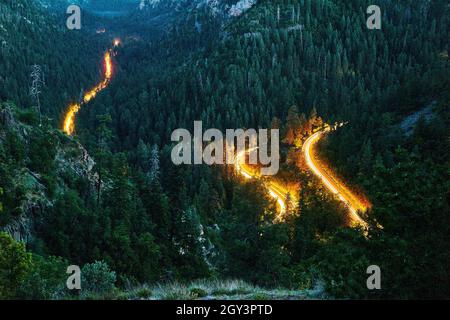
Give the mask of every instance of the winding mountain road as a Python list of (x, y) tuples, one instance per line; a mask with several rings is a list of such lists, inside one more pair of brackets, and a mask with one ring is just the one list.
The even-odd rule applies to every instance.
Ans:
[[(277, 202), (280, 215), (281, 217), (287, 211), (288, 201), (291, 208), (295, 207), (297, 205), (295, 197), (290, 195), (289, 191), (276, 183), (271, 181), (267, 181), (263, 183), (263, 184), (266, 189), (271, 197), (275, 199)], [(245, 164), (244, 157), (236, 156), (235, 159), (235, 168), (238, 173), (246, 179), (259, 179), (260, 177), (254, 174)]]
[(350, 212), (350, 217), (353, 221), (363, 225), (365, 225), (365, 223), (357, 213), (366, 211), (367, 207), (360, 199), (335, 177), (329, 172), (323, 168), (314, 153), (314, 148), (318, 141), (326, 134), (331, 131), (331, 127), (327, 126), (322, 130), (311, 135), (305, 142), (303, 146), (303, 151), (306, 163), (311, 171), (318, 177), (328, 190), (347, 206)]
[[(332, 173), (326, 171), (321, 165), (314, 155), (314, 147), (321, 138), (327, 133), (331, 131), (331, 127), (327, 125), (324, 129), (313, 134), (307, 139), (303, 146), (303, 151), (306, 162), (311, 171), (317, 176), (326, 187), (332, 193), (347, 206), (350, 212), (350, 218), (354, 221), (360, 224), (365, 224), (364, 219), (363, 221), (357, 212), (363, 212), (367, 210), (367, 206), (353, 193), (334, 177)], [(75, 129), (75, 117), (82, 105), (87, 103), (93, 99), (97, 94), (108, 86), (113, 76), (113, 65), (111, 57), (113, 52), (111, 48), (105, 53), (103, 61), (104, 65), (104, 76), (101, 82), (89, 91), (85, 93), (80, 103), (70, 105), (67, 112), (64, 120), (63, 129), (66, 134), (72, 135)], [(281, 216), (286, 212), (288, 205), (293, 208), (297, 205), (295, 197), (291, 195), (287, 189), (271, 180), (262, 182), (268, 192), (277, 202)], [(245, 161), (241, 161), (245, 158), (242, 154), (235, 157), (235, 170), (246, 179), (259, 179), (260, 177), (256, 175), (245, 165)], [(117, 38), (114, 42), (114, 47), (119, 46), (120, 42)]]
[[(66, 113), (63, 124), (63, 131), (68, 135), (73, 135), (75, 128), (75, 117), (83, 105), (89, 103), (97, 94), (108, 86), (113, 76), (113, 63), (112, 61), (113, 49), (109, 49), (104, 55), (103, 61), (104, 73), (103, 78), (97, 85), (87, 92), (84, 93), (83, 97), (81, 102), (69, 105), (68, 110)], [(120, 40), (116, 39), (114, 41), (114, 47), (120, 46)]]

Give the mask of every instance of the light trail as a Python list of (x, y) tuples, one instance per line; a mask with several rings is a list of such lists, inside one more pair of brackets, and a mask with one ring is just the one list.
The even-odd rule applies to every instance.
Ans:
[(80, 110), (81, 106), (80, 104), (73, 104), (69, 106), (69, 107), (65, 117), (63, 130), (66, 134), (71, 135), (73, 134), (75, 128), (74, 127), (75, 116), (78, 112)]
[[(103, 61), (104, 73), (103, 80), (90, 90), (85, 93), (83, 97), (82, 102), (74, 104), (69, 105), (68, 109), (65, 116), (63, 124), (63, 131), (68, 135), (72, 135), (75, 130), (75, 119), (76, 115), (80, 110), (83, 105), (88, 103), (95, 98), (97, 94), (108, 86), (113, 76), (113, 64), (111, 56), (113, 51), (110, 48), (104, 55)], [(116, 48), (120, 44), (120, 40), (116, 39), (114, 41), (114, 45)]]
[(307, 139), (303, 146), (303, 151), (306, 162), (311, 171), (317, 176), (330, 192), (331, 192), (349, 208), (351, 220), (365, 226), (367, 222), (363, 221), (357, 212), (365, 212), (368, 208), (362, 201), (340, 182), (334, 177), (323, 169), (314, 157), (313, 150), (316, 144), (326, 133), (331, 131), (331, 129), (328, 125), (324, 130), (315, 133)]
[[(278, 205), (280, 214), (279, 218), (285, 214), (287, 210), (287, 200), (289, 191), (273, 182), (266, 182), (262, 184), (267, 190), (269, 195), (274, 199), (275, 199)], [(243, 154), (238, 154), (235, 158), (234, 164), (236, 172), (248, 180), (253, 179), (259, 179), (258, 175), (255, 175), (249, 170), (245, 164), (245, 158)], [(291, 207), (296, 207), (296, 200), (294, 196), (290, 195), (290, 199)], [(251, 151), (250, 149), (246, 151)]]

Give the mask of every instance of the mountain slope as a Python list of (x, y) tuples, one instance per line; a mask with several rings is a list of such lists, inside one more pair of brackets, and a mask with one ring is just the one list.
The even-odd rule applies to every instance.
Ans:
[(101, 14), (101, 11), (112, 12), (120, 13), (125, 14), (131, 10), (136, 9), (138, 5), (140, 0), (32, 0), (46, 8), (54, 11), (65, 12), (68, 6), (73, 4), (80, 6), (84, 10), (88, 11), (92, 13), (97, 13)]
[[(137, 164), (136, 155), (142, 144), (158, 144), (165, 154), (163, 187), (176, 206), (172, 208), (173, 217), (192, 204), (200, 214), (200, 222), (208, 238), (220, 239), (213, 243), (218, 259), (212, 264), (224, 275), (270, 285), (282, 282), (289, 286), (313, 281), (319, 264), (329, 289), (337, 296), (369, 297), (363, 275), (358, 268), (373, 261), (385, 261), (386, 268), (400, 267), (402, 258), (420, 261), (420, 255), (432, 249), (424, 243), (420, 247), (420, 253), (408, 249), (421, 234), (408, 218), (415, 201), (424, 204), (427, 214), (414, 213), (414, 219), (432, 221), (434, 214), (445, 226), (445, 203), (442, 188), (437, 196), (423, 183), (425, 193), (439, 203), (435, 209), (422, 197), (419, 188), (411, 194), (402, 188), (402, 197), (409, 199), (408, 210), (404, 210), (394, 185), (401, 185), (401, 170), (424, 179), (424, 163), (415, 168), (409, 161), (396, 156), (396, 148), (402, 144), (415, 157), (413, 150), (390, 126), (395, 119), (441, 95), (448, 85), (448, 8), (445, 1), (427, 2), (407, 2), (381, 1), (385, 14), (382, 31), (367, 30), (365, 11), (370, 1), (299, 1), (261, 1), (243, 15), (227, 24), (212, 46), (192, 56), (184, 63), (162, 68), (158, 60), (166, 61), (148, 46), (136, 60), (118, 56), (119, 63), (124, 69), (108, 93), (96, 100), (96, 108), (85, 110), (81, 121), (85, 127), (82, 140), (94, 141), (96, 110), (110, 114), (114, 149), (128, 153), (132, 164)], [(297, 230), (291, 239), (283, 226), (269, 224), (268, 230), (253, 220), (256, 207), (265, 206), (252, 196), (265, 194), (255, 190), (243, 200), (227, 174), (223, 176), (210, 168), (173, 168), (170, 162), (170, 134), (177, 128), (191, 129), (194, 120), (202, 120), (205, 128), (257, 128), (280, 127), (286, 145), (282, 149), (283, 168), (287, 171), (283, 178), (298, 182), (301, 190), (300, 217), (287, 225)], [(399, 259), (385, 258), (375, 230), (371, 240), (354, 230), (340, 230), (340, 207), (301, 167), (302, 160), (297, 153), (307, 134), (302, 130), (317, 113), (328, 122), (343, 121), (350, 123), (337, 131), (328, 149), (333, 151), (330, 162), (351, 186), (378, 199), (383, 197), (369, 186), (374, 182), (375, 169), (381, 165), (392, 166), (385, 172), (395, 172), (396, 177), (387, 193), (397, 207), (392, 209), (402, 222), (384, 235)], [(182, 45), (186, 30), (196, 33), (193, 18), (182, 31), (172, 28), (160, 53), (170, 51), (186, 54)], [(405, 279), (396, 280), (390, 274), (393, 286), (378, 294), (398, 297), (413, 288)], [(377, 202), (372, 216), (398, 222), (389, 212), (389, 202)], [(335, 282), (343, 272), (358, 285), (356, 290)], [(412, 233), (401, 235), (406, 247), (394, 247), (395, 239), (402, 225)], [(440, 227), (434, 239), (444, 251), (446, 227)], [(434, 284), (430, 274), (422, 270), (414, 275), (432, 288)], [(435, 292), (428, 292), (425, 296), (444, 296), (446, 291), (445, 285), (438, 285)], [(436, 162), (434, 182), (441, 181), (443, 173), (440, 162)], [(349, 261), (358, 263), (348, 265), (332, 258), (349, 254)], [(381, 177), (376, 175), (377, 183), (391, 185), (383, 172)], [(436, 130), (441, 142), (444, 125), (441, 120)], [(278, 255), (279, 259), (265, 257), (270, 252)], [(319, 257), (325, 257), (329, 263), (321, 265)], [(261, 246), (256, 255), (252, 246)], [(179, 172), (177, 181), (170, 173)], [(265, 264), (271, 271), (258, 269)], [(442, 269), (443, 263), (436, 263), (435, 268)], [(265, 235), (257, 239), (257, 231)], [(123, 90), (125, 82), (129, 90)], [(219, 232), (213, 227), (217, 223)]]
[(70, 31), (66, 28), (65, 20), (59, 19), (33, 4), (31, 0), (20, 0), (15, 2), (0, 3), (0, 101), (10, 100), (20, 105), (28, 107), (35, 104), (29, 94), (31, 66), (35, 64), (40, 65), (44, 75), (45, 85), (42, 87), (40, 97), (43, 113), (54, 119), (55, 124), (59, 124), (59, 116), (61, 112), (72, 99), (78, 97), (80, 89), (96, 80), (98, 67), (98, 59), (101, 55), (101, 45), (95, 42), (87, 43), (87, 38), (75, 31)]
[(5, 211), (1, 215), (0, 228), (14, 236), (17, 240), (32, 243), (36, 234), (36, 227), (43, 212), (49, 211), (54, 206), (57, 196), (66, 192), (72, 187), (75, 181), (84, 181), (87, 192), (93, 192), (97, 179), (93, 169), (95, 163), (79, 143), (68, 138), (56, 130), (52, 129), (46, 125), (39, 127), (36, 114), (30, 110), (20, 110), (14, 105), (5, 103), (0, 105), (0, 144), (1, 156), (0, 175), (4, 194), (2, 198)]
[[(219, 285), (192, 281), (200, 278), (239, 279), (269, 288), (290, 287), (301, 296), (317, 284), (323, 283), (328, 298), (449, 298), (450, 283), (448, 144), (449, 112), (448, 8), (446, 1), (379, 1), (385, 11), (382, 31), (367, 30), (365, 10), (371, 1), (262, 0), (237, 18), (229, 13), (237, 1), (200, 1), (152, 2), (115, 21), (126, 36), (115, 60), (116, 74), (110, 86), (79, 112), (76, 138), (65, 137), (45, 119), (40, 127), (35, 112), (3, 103), (0, 114), (0, 190), (0, 226), (27, 241), (35, 254), (60, 256), (77, 265), (103, 260), (117, 273), (117, 286), (139, 288), (120, 298), (153, 297), (172, 298), (223, 297), (268, 298), (272, 290), (254, 291), (244, 283), (219, 281)], [(204, 128), (279, 128), (282, 136), (280, 174), (273, 179), (299, 186), (298, 207), (289, 209), (285, 221), (279, 222), (275, 202), (258, 181), (242, 181), (229, 166), (175, 166), (171, 158), (173, 129), (191, 129), (194, 120), (202, 120)], [(350, 228), (344, 223), (347, 211), (305, 168), (300, 148), (310, 134), (325, 122), (343, 121), (347, 124), (323, 139), (317, 147), (319, 155), (354, 188), (368, 194), (373, 208), (365, 217), (369, 230)], [(28, 19), (34, 25), (30, 9), (11, 5), (7, 17), (9, 40), (18, 49), (4, 59), (10, 64), (25, 65), (40, 55), (27, 54), (25, 44), (11, 36), (12, 20)], [(430, 122), (419, 118), (413, 131), (406, 135), (397, 126), (406, 114), (431, 102), (435, 116)], [(379, 265), (383, 273), (383, 290), (367, 291), (367, 265)], [(48, 86), (54, 95), (61, 95), (61, 87), (78, 77), (68, 65), (67, 75)], [(20, 26), (18, 34), (33, 48), (33, 36), (42, 44), (46, 42), (33, 32), (48, 30), (43, 26), (28, 32)], [(106, 278), (111, 291), (116, 278), (101, 261), (94, 266)], [(67, 58), (72, 63), (72, 56), (55, 44), (55, 59)], [(189, 284), (154, 288), (152, 283), (164, 282)], [(94, 66), (79, 60), (81, 68), (99, 70), (97, 58)], [(3, 80), (19, 79), (22, 72), (10, 72)], [(95, 159), (95, 165), (79, 146), (77, 138)], [(55, 20), (42, 12), (38, 16), (49, 25)], [(72, 36), (77, 40), (85, 39), (85, 30)], [(43, 62), (54, 52), (41, 50)], [(108, 291), (100, 297), (114, 297)], [(136, 283), (150, 283), (141, 287)]]

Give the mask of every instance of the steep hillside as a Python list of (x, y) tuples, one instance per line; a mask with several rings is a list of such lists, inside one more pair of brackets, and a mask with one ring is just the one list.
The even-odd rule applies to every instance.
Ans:
[[(301, 298), (446, 298), (450, 297), (449, 145), (450, 65), (448, 53), (449, 9), (446, 0), (424, 1), (378, 0), (383, 12), (383, 30), (369, 30), (366, 26), (368, 0), (259, 0), (199, 0), (130, 2), (131, 9), (124, 15), (93, 19), (108, 26), (104, 33), (92, 35), (92, 28), (72, 32), (65, 29), (63, 13), (33, 6), (30, 0), (1, 4), (0, 99), (16, 101), (0, 103), (0, 229), (24, 241), (33, 259), (5, 233), (0, 233), (0, 244), (23, 261), (17, 279), (5, 281), (9, 274), (0, 272), (0, 284), (10, 284), (0, 297), (145, 298)], [(178, 128), (192, 129), (194, 120), (201, 120), (205, 128), (280, 128), (280, 172), (272, 181), (295, 185), (293, 204), (280, 216), (277, 203), (260, 181), (241, 178), (233, 166), (173, 165), (171, 133)], [(318, 141), (316, 153), (355, 193), (367, 195), (371, 203), (369, 211), (360, 213), (368, 229), (348, 226), (348, 208), (309, 170), (301, 147), (314, 131), (339, 120), (343, 125)], [(69, 138), (59, 131), (58, 113), (88, 84), (97, 82), (102, 43), (117, 31), (123, 40), (114, 59), (114, 80), (77, 114), (76, 135)], [(65, 267), (70, 264), (83, 265), (83, 272), (103, 279), (101, 286), (88, 280), (88, 290), (65, 295)], [(40, 98), (46, 115), (41, 122), (28, 94), (29, 68), (34, 63), (42, 65), (46, 75)], [(367, 291), (367, 266), (378, 265), (382, 271), (382, 290)], [(92, 12), (109, 2), (82, 1)], [(117, 1), (110, 6), (120, 11)], [(41, 285), (48, 280), (52, 286)]]
[[(438, 98), (442, 107), (448, 104), (443, 94), (448, 86), (449, 65), (447, 52), (449, 23), (446, 1), (380, 1), (384, 14), (382, 31), (366, 29), (366, 12), (371, 1), (294, 1), (261, 1), (237, 19), (229, 20), (211, 46), (189, 57), (184, 63), (161, 67), (160, 60), (166, 62), (167, 52), (185, 53), (186, 45), (194, 46), (195, 33), (195, 20), (190, 20), (186, 27), (169, 29), (163, 50), (158, 51), (159, 43), (148, 47), (135, 59), (127, 59), (126, 53), (117, 60), (126, 71), (119, 74), (107, 93), (94, 102), (96, 107), (82, 111), (80, 119), (83, 128), (80, 136), (83, 141), (96, 141), (92, 135), (98, 125), (96, 118), (99, 114), (111, 114), (111, 149), (128, 153), (130, 165), (143, 169), (138, 159), (144, 145), (159, 145), (162, 151), (163, 187), (171, 203), (169, 216), (177, 220), (187, 213), (202, 226), (206, 242), (211, 241), (214, 246), (205, 248), (207, 265), (224, 275), (270, 285), (283, 282), (288, 287), (312, 282), (321, 276), (327, 279), (327, 289), (338, 297), (371, 297), (365, 286), (364, 273), (357, 269), (371, 261), (383, 261), (383, 268), (406, 267), (401, 258), (417, 261), (417, 273), (413, 267), (414, 279), (432, 290), (422, 293), (405, 279), (397, 279), (389, 273), (392, 285), (384, 291), (372, 295), (399, 297), (411, 290), (411, 296), (446, 296), (446, 285), (433, 285), (432, 275), (419, 266), (420, 257), (428, 250), (445, 251), (446, 202), (443, 188), (436, 195), (430, 188), (418, 189), (411, 193), (402, 188), (402, 196), (395, 193), (403, 170), (422, 179), (425, 165), (414, 163), (414, 148), (392, 127), (396, 120)], [(169, 154), (171, 133), (177, 128), (191, 129), (194, 120), (202, 120), (205, 128), (281, 128), (285, 143), (294, 147), (282, 150), (283, 167), (288, 173), (283, 178), (299, 183), (301, 192), (299, 207), (300, 216), (286, 225), (257, 223), (253, 219), (263, 206), (271, 202), (259, 201), (237, 186), (234, 181), (210, 168), (172, 167)], [(393, 241), (389, 248), (399, 254), (394, 258), (385, 257), (376, 227), (368, 238), (354, 230), (341, 230), (341, 207), (318, 186), (311, 187), (312, 176), (292, 165), (301, 162), (298, 149), (305, 137), (303, 129), (318, 113), (328, 122), (343, 121), (349, 124), (329, 138), (328, 159), (337, 166), (336, 171), (358, 191), (369, 194), (377, 201), (368, 222), (376, 226), (379, 219), (391, 226), (383, 236), (383, 241)], [(434, 250), (423, 241), (419, 247), (416, 241), (422, 235), (408, 218), (410, 213), (423, 222), (438, 219), (443, 227), (434, 235)], [(419, 149), (425, 148), (435, 134), (443, 142), (446, 123), (440, 120), (434, 129), (423, 129), (427, 137), (414, 140)], [(433, 148), (433, 181), (440, 184), (444, 175), (438, 149)], [(388, 186), (385, 193), (400, 200), (380, 201), (381, 197), (372, 184)], [(361, 285), (351, 288), (334, 280), (341, 274)], [(393, 246), (401, 224), (407, 232), (400, 234), (405, 247)], [(442, 279), (446, 276), (442, 263), (433, 264)], [(425, 208), (423, 216), (411, 209), (418, 202)], [(348, 253), (349, 264), (333, 259)], [(436, 206), (430, 206), (423, 194), (435, 199)], [(395, 210), (384, 207), (391, 201), (398, 204)], [(408, 210), (403, 210), (402, 198), (408, 199)], [(395, 181), (389, 181), (387, 172), (395, 173)], [(431, 233), (432, 224), (420, 224)], [(176, 240), (186, 244), (186, 238), (175, 236)], [(265, 192), (258, 189), (252, 191), (261, 197)], [(185, 269), (183, 275), (199, 272)], [(258, 245), (260, 255), (251, 250)], [(178, 226), (175, 221), (171, 226), (178, 232)], [(269, 260), (267, 269), (259, 269)], [(407, 151), (398, 153), (399, 145)], [(263, 218), (270, 220), (270, 216), (260, 213)], [(295, 229), (294, 234), (287, 231), (288, 227)], [(375, 171), (385, 165), (386, 171)], [(245, 271), (249, 268), (255, 271), (251, 274)], [(258, 230), (264, 235), (256, 238)], [(320, 263), (320, 257), (329, 263)], [(425, 151), (420, 157), (428, 158)]]
[(3, 211), (0, 217), (0, 229), (9, 232), (15, 239), (29, 243), (33, 243), (37, 228), (45, 212), (51, 211), (55, 204), (56, 199), (78, 183), (82, 183), (86, 189), (82, 191), (88, 194), (94, 191), (98, 178), (93, 170), (95, 163), (84, 148), (76, 141), (70, 139), (57, 130), (51, 128), (47, 123), (40, 127), (36, 113), (31, 110), (19, 109), (10, 103), (1, 103), (0, 108), (0, 177), (3, 193), (2, 197)]
[[(406, 4), (385, 1), (386, 19), (383, 32), (370, 31), (366, 27), (364, 10), (369, 2), (360, 0), (346, 6), (337, 1), (324, 2), (325, 6), (316, 6), (314, 1), (294, 1), (290, 3), (262, 1), (245, 15), (226, 27), (228, 37), (221, 43), (217, 41), (218, 32), (196, 35), (193, 19), (181, 30), (175, 29), (167, 35), (167, 46), (154, 45), (156, 55), (150, 46), (135, 60), (122, 61), (131, 68), (139, 71), (139, 75), (116, 82), (135, 83), (131, 92), (146, 95), (146, 100), (135, 107), (125, 109), (119, 105), (124, 101), (119, 97), (112, 101), (121, 101), (110, 111), (119, 115), (113, 119), (123, 118), (120, 113), (130, 113), (130, 124), (122, 121), (120, 125), (131, 129), (122, 133), (136, 137), (139, 132), (156, 132), (163, 140), (168, 138), (167, 132), (181, 125), (186, 126), (195, 119), (201, 119), (209, 126), (228, 128), (237, 125), (247, 127), (269, 126), (273, 117), (285, 119), (290, 106), (297, 105), (300, 111), (307, 113), (315, 106), (319, 114), (329, 118), (357, 122), (364, 121), (364, 113), (372, 114), (384, 110), (419, 107), (420, 103), (406, 105), (402, 100), (402, 89), (427, 91), (427, 86), (418, 85), (414, 79), (423, 74), (428, 77), (432, 72), (429, 67), (440, 68), (435, 63), (439, 58), (439, 53), (446, 50), (447, 37), (436, 30), (447, 30), (448, 22), (445, 5), (441, 11), (437, 3), (427, 4), (422, 3)], [(159, 68), (158, 58), (168, 51), (183, 54), (186, 47), (195, 47), (203, 36), (207, 38), (211, 34), (216, 38), (204, 53), (203, 58), (195, 57), (165, 72), (159, 72), (157, 78), (153, 77), (154, 67)], [(433, 19), (427, 19), (427, 15), (436, 14)], [(278, 6), (281, 10), (278, 21)], [(117, 87), (112, 92), (120, 92)], [(431, 83), (424, 79), (423, 84)]]
[(74, 4), (80, 6), (84, 10), (88, 11), (95, 14), (101, 15), (107, 12), (112, 13), (117, 16), (117, 15), (126, 14), (131, 10), (137, 9), (139, 2), (142, 0), (74, 0), (33, 0), (44, 7), (56, 11), (65, 11), (69, 5)]
[(41, 89), (40, 100), (42, 107), (42, 112), (53, 119), (55, 125), (59, 125), (59, 116), (61, 112), (71, 100), (78, 97), (81, 89), (97, 80), (98, 60), (102, 53), (101, 45), (92, 38), (88, 44), (86, 37), (76, 31), (71, 31), (66, 28), (65, 20), (52, 15), (34, 4), (31, 0), (0, 2), (0, 101), (10, 100), (22, 106), (30, 107), (36, 104), (32, 99), (29, 93), (31, 82), (30, 75), (34, 64), (42, 66), (44, 84)]
[(201, 37), (205, 37), (211, 27), (210, 24), (214, 24), (217, 27), (223, 26), (232, 19), (241, 15), (255, 4), (256, 0), (193, 0), (171, 1), (147, 0), (142, 0), (137, 9), (130, 18), (134, 20), (134, 28), (139, 20), (138, 25), (159, 27), (160, 29), (169, 30), (173, 28), (185, 30), (179, 30), (186, 36), (186, 32), (192, 31)]

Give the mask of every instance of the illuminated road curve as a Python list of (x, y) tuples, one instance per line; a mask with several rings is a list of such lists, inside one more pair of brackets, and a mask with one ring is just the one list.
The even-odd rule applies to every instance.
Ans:
[[(113, 74), (113, 65), (111, 57), (112, 53), (112, 50), (108, 50), (105, 54), (103, 59), (104, 69), (104, 75), (103, 80), (99, 83), (93, 88), (84, 94), (83, 99), (80, 103), (72, 104), (68, 107), (68, 110), (65, 116), (63, 126), (63, 130), (66, 134), (71, 135), (75, 132), (75, 117), (81, 108), (82, 105), (87, 103), (94, 99), (97, 94), (108, 86), (112, 78)], [(120, 44), (120, 40), (116, 39), (114, 42), (114, 46), (116, 47)]]
[[(287, 202), (290, 201), (290, 207), (293, 208), (297, 205), (295, 197), (289, 193), (289, 191), (284, 188), (273, 182), (266, 182), (262, 184), (267, 190), (270, 196), (276, 200), (279, 208), (280, 218), (286, 212), (287, 208)], [(244, 157), (235, 156), (235, 168), (238, 173), (246, 179), (254, 179), (252, 178), (258, 179), (259, 177), (254, 175), (248, 168), (243, 161)], [(288, 200), (288, 194), (289, 194), (290, 200)]]
[(323, 130), (315, 133), (307, 139), (303, 146), (303, 151), (306, 162), (311, 171), (319, 178), (329, 191), (331, 191), (340, 201), (344, 202), (350, 211), (351, 219), (355, 222), (365, 225), (365, 223), (358, 214), (358, 211), (362, 212), (366, 211), (367, 207), (363, 202), (334, 177), (320, 166), (320, 164), (314, 157), (313, 149), (316, 144), (327, 132), (331, 131), (330, 127), (327, 127)]

